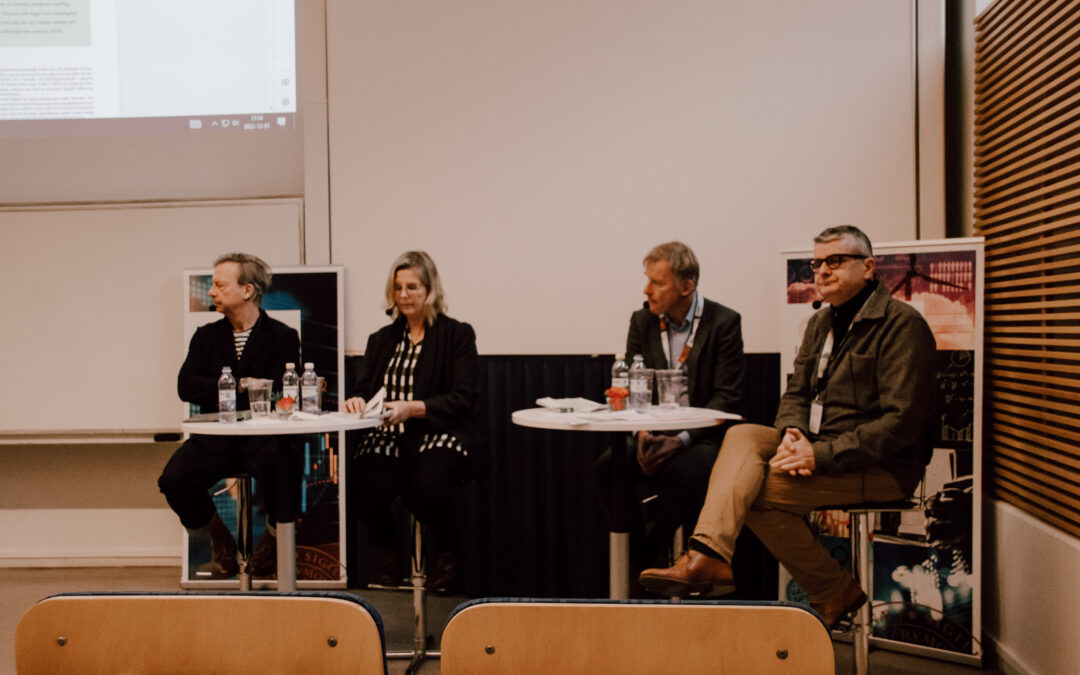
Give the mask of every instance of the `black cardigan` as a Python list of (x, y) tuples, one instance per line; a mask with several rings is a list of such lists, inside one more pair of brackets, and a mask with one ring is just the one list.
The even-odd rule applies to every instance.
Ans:
[[(451, 433), (462, 443), (477, 475), (486, 471), (488, 462), (484, 430), (485, 420), (481, 414), (480, 397), (480, 369), (474, 331), (470, 325), (440, 314), (426, 330), (422, 348), (413, 373), (413, 399), (425, 401), (427, 418), (407, 420), (401, 450), (405, 458), (416, 451), (425, 433)], [(385, 371), (406, 329), (404, 316), (369, 336), (357, 382), (351, 394), (369, 400), (382, 385)]]
[[(232, 326), (227, 318), (199, 327), (191, 338), (187, 356), (178, 374), (177, 388), (181, 400), (199, 405), (202, 412), (217, 412), (218, 400), (217, 382), (223, 366), (230, 366), (234, 377), (238, 381), (243, 377), (274, 379), (274, 391), (281, 391), (281, 381), (286, 362), (299, 362), (300, 346), (298, 333), (292, 328), (268, 316), (262, 309), (245, 346), (242, 358), (237, 360)], [(237, 410), (248, 408), (247, 392), (238, 395)]]

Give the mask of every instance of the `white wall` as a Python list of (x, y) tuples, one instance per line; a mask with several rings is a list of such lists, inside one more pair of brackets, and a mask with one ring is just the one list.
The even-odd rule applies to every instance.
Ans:
[(984, 540), (985, 576), (983, 593), (985, 630), (993, 640), (1003, 666), (1016, 672), (1048, 675), (1080, 672), (1080, 606), (1078, 602), (1077, 583), (1080, 578), (1080, 540), (1046, 524), (1005, 502), (988, 500), (983, 507), (987, 534)]
[[(329, 0), (327, 8), (333, 263), (347, 265), (347, 350), (362, 351), (367, 335), (387, 321), (379, 302), (389, 263), (405, 249), (425, 248), (439, 264), (453, 315), (475, 324), (481, 353), (612, 353), (624, 346), (629, 313), (642, 303), (641, 259), (652, 245), (678, 237), (693, 247), (702, 261), (702, 292), (740, 311), (748, 351), (778, 351), (776, 306), (782, 292), (779, 250), (806, 245), (825, 226), (855, 222), (875, 240), (916, 239), (914, 17), (910, 1), (821, 0), (813, 2), (761, 3), (744, 0), (667, 4), (649, 0), (525, 2), (474, 0), (419, 5), (388, 0)], [(940, 119), (941, 89), (934, 94)]]

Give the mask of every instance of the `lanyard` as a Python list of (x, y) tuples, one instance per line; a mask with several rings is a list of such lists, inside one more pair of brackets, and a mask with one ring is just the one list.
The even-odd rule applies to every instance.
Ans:
[[(683, 367), (690, 353), (693, 346), (697, 330), (699, 326), (703, 310), (704, 302), (699, 295), (696, 299), (696, 305), (690, 334), (686, 342), (678, 359), (678, 367)], [(669, 337), (667, 334), (667, 325), (665, 317), (660, 317), (661, 344), (669, 368), (673, 366), (670, 352)]]
[(826, 338), (819, 356), (816, 374), (816, 379), (814, 389), (815, 399), (821, 394), (824, 389), (824, 377), (830, 359), (832, 355), (832, 351), (834, 344), (834, 333), (831, 328)]

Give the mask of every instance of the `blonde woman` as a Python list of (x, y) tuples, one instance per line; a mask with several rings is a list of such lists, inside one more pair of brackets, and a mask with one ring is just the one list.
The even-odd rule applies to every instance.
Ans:
[(451, 499), (454, 488), (479, 473), (484, 451), (483, 420), (478, 413), (479, 389), (479, 364), (473, 327), (447, 316), (443, 290), (434, 261), (423, 251), (409, 251), (398, 257), (391, 267), (386, 286), (386, 310), (394, 321), (369, 337), (354, 396), (344, 401), (347, 412), (359, 412), (380, 387), (386, 389), (383, 425), (364, 436), (358, 448), (357, 472), (349, 480), (351, 498), (375, 548), (376, 584), (396, 586), (402, 581), (401, 555), (390, 504), (398, 496), (429, 532), (428, 589), (449, 592), (457, 586), (456, 529)]

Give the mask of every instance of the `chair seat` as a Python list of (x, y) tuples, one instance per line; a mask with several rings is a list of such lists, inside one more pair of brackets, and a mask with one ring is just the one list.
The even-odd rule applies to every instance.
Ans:
[(865, 502), (850, 504), (830, 505), (820, 506), (813, 510), (840, 510), (850, 512), (877, 512), (896, 511), (915, 510), (921, 508), (922, 504), (920, 500), (916, 498), (907, 498), (907, 499), (879, 502)]

